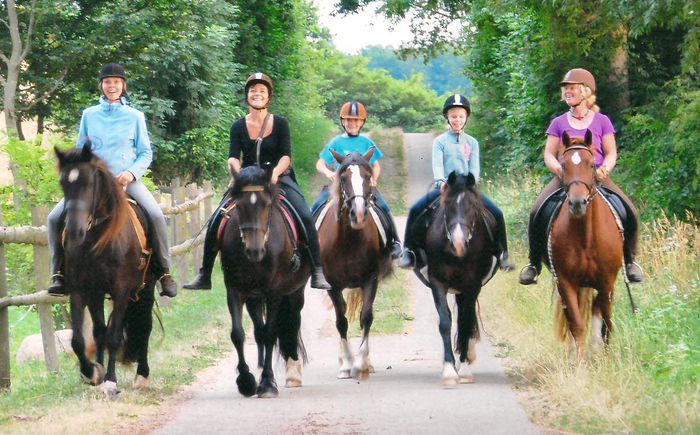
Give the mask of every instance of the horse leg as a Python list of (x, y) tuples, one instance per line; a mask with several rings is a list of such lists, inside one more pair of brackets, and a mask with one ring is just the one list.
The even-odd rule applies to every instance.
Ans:
[(250, 372), (249, 368), (245, 361), (244, 352), (244, 348), (245, 332), (242, 325), (242, 302), (236, 293), (229, 289), (227, 299), (228, 308), (232, 321), (231, 339), (238, 356), (238, 366), (237, 364), (238, 375), (236, 382), (239, 393), (246, 397), (250, 397), (255, 393), (257, 386), (255, 378)]
[(352, 370), (352, 375), (354, 379), (364, 380), (368, 378), (370, 373), (369, 352), (369, 335), (373, 319), (373, 304), (376, 294), (378, 283), (377, 276), (372, 276), (369, 281), (363, 288), (363, 304), (361, 313), (360, 322), (363, 332), (363, 338), (355, 358)]
[(259, 398), (274, 398), (279, 396), (279, 392), (274, 375), (274, 371), (272, 367), (272, 356), (275, 343), (278, 337), (278, 321), (281, 299), (278, 298), (273, 300), (269, 300), (267, 304), (267, 317), (264, 332), (265, 356), (263, 369), (261, 373), (259, 384), (257, 390), (257, 394)]
[(584, 356), (584, 345), (585, 341), (584, 332), (585, 328), (582, 319), (579, 307), (578, 287), (575, 285), (559, 277), (558, 288), (562, 304), (562, 308), (568, 323), (569, 331), (573, 339), (573, 343), (575, 347), (576, 361), (582, 361)]
[(346, 315), (347, 305), (342, 293), (342, 289), (333, 288), (328, 293), (333, 303), (336, 317), (336, 328), (340, 335), (339, 350), (339, 369), (337, 379), (351, 379), (351, 369), (353, 365), (353, 357), (347, 339), (348, 322)]
[(264, 363), (264, 345), (263, 341), (264, 319), (263, 313), (264, 303), (262, 299), (249, 299), (246, 304), (246, 307), (253, 324), (254, 338), (257, 346), (258, 354), (257, 364), (258, 368), (262, 368)]
[(446, 297), (447, 287), (431, 278), (431, 288), (434, 301), (439, 318), (439, 330), (443, 343), (444, 357), (443, 361), (442, 382), (443, 386), (448, 387), (453, 387), (457, 385), (459, 380), (459, 376), (455, 367), (455, 360), (450, 343), (451, 329), (452, 320)]
[(459, 383), (474, 383), (474, 377), (469, 367), (476, 359), (476, 342), (479, 336), (478, 327), (478, 323), (476, 315), (476, 300), (481, 287), (477, 286), (472, 288), (466, 289), (456, 295), (458, 311), (457, 328), (457, 342), (460, 355), (459, 359), (460, 363), (458, 372), (459, 376)]
[(104, 381), (101, 387), (102, 391), (106, 398), (114, 399), (119, 392), (117, 387), (116, 368), (116, 355), (123, 338), (124, 330), (124, 321), (129, 295), (129, 290), (117, 291), (121, 294), (113, 299), (113, 305), (107, 329), (106, 340), (106, 345), (108, 353), (108, 363)]
[(71, 312), (71, 320), (73, 332), (71, 342), (72, 348), (79, 361), (81, 376), (86, 383), (93, 385), (97, 385), (102, 382), (104, 374), (96, 364), (89, 360), (85, 354), (85, 342), (83, 334), (84, 310), (85, 305), (82, 296), (78, 293), (73, 293), (70, 298)]
[(154, 292), (153, 288), (155, 281), (151, 280), (141, 291), (138, 300), (128, 304), (125, 323), (126, 333), (125, 353), (128, 359), (131, 355), (137, 362), (137, 368), (136, 375), (134, 379), (133, 388), (139, 390), (148, 388), (149, 382), (150, 368), (148, 362), (148, 346), (153, 323), (152, 312), (154, 301)]
[(601, 286), (594, 301), (592, 316), (593, 340), (592, 345), (594, 352), (599, 352), (608, 343), (610, 334), (612, 330), (612, 288), (614, 285), (614, 281), (608, 285)]
[(297, 291), (284, 298), (283, 305), (280, 311), (278, 323), (280, 352), (285, 360), (286, 366), (286, 377), (285, 388), (302, 387), (302, 361), (305, 357), (305, 353), (302, 340), (300, 336), (301, 320), (301, 311), (304, 305), (304, 287), (300, 287)]

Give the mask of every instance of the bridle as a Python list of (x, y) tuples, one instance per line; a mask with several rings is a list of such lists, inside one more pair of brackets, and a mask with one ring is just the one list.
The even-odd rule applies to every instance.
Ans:
[(340, 184), (341, 197), (340, 212), (351, 209), (352, 201), (356, 198), (362, 198), (365, 203), (366, 207), (370, 202), (373, 197), (373, 194), (371, 188), (367, 194), (355, 194), (353, 188), (353, 195), (348, 196), (346, 192), (344, 179), (340, 175), (340, 174), (344, 173), (346, 169), (350, 167), (350, 164), (342, 169), (339, 173), (339, 180), (338, 181)]
[[(443, 225), (446, 237), (451, 244), (455, 244), (450, 231), (447, 216), (447, 208), (445, 205), (443, 213)], [(468, 227), (468, 230), (466, 236), (466, 245), (468, 245), (472, 237), (476, 221), (475, 218)], [(462, 226), (467, 227), (466, 217), (463, 216), (458, 218), (456, 224)], [(458, 205), (462, 202), (458, 197), (457, 201)], [(458, 194), (458, 196), (464, 195), (464, 192)]]
[[(263, 231), (264, 239), (263, 237), (264, 243), (267, 243), (270, 231), (271, 223), (272, 202), (266, 207), (269, 209), (267, 224), (265, 230), (256, 222), (254, 223), (244, 224), (240, 222), (240, 212), (239, 215), (239, 226), (240, 236), (243, 241), (244, 235), (244, 230), (249, 231)], [(265, 192), (264, 186), (258, 185), (252, 185), (250, 186), (246, 186), (241, 189), (241, 192), (249, 193)], [(235, 209), (238, 214), (239, 207)]]
[[(583, 184), (588, 190), (588, 194), (583, 201), (583, 205), (588, 205), (594, 198), (598, 192), (597, 186), (593, 183), (589, 183), (579, 178), (575, 178), (568, 183), (564, 187), (567, 199), (569, 199), (569, 191), (572, 186), (576, 184)], [(593, 152), (586, 146), (582, 145), (573, 145), (568, 147), (563, 151), (562, 156), (568, 152), (572, 150), (585, 150), (593, 156)], [(595, 180), (595, 169), (591, 168), (594, 174), (593, 180)]]
[[(87, 225), (86, 232), (91, 230), (95, 226), (100, 224), (109, 218), (109, 216), (105, 216), (95, 219), (95, 214), (97, 202), (98, 180), (97, 176), (99, 171), (95, 168), (92, 173), (92, 187), (93, 185), (91, 210), (87, 217)], [(73, 211), (82, 212), (88, 210), (88, 205), (86, 201), (82, 199), (67, 199), (65, 205), (65, 209), (66, 213)]]

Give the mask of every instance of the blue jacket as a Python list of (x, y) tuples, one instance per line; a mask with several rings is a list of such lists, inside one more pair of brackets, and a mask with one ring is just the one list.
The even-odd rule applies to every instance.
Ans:
[(453, 170), (458, 174), (466, 175), (471, 172), (478, 183), (480, 176), (480, 153), (478, 141), (473, 137), (465, 133), (459, 134), (449, 131), (439, 136), (434, 140), (432, 152), (432, 164), (434, 179), (436, 181), (444, 181)]
[(328, 164), (332, 165), (337, 169), (338, 165), (330, 151), (332, 149), (336, 152), (342, 155), (346, 155), (354, 152), (358, 152), (363, 155), (372, 147), (376, 147), (370, 162), (372, 165), (383, 157), (383, 153), (370, 138), (364, 135), (350, 136), (343, 134), (335, 137), (327, 144), (326, 144), (318, 156)]
[(81, 119), (77, 147), (81, 148), (88, 138), (91, 142), (93, 152), (105, 162), (112, 173), (116, 176), (125, 171), (131, 172), (137, 181), (142, 177), (151, 163), (153, 154), (145, 120), (143, 113), (127, 105), (126, 101), (123, 97), (121, 103), (110, 103), (102, 96), (98, 105), (92, 106), (84, 110)]

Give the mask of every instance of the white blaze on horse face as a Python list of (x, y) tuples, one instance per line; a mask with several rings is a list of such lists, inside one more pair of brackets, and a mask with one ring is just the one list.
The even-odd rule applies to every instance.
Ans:
[(78, 179), (79, 175), (79, 170), (77, 169), (72, 169), (69, 173), (67, 178), (68, 182), (72, 183), (74, 182)]
[(348, 168), (351, 173), (351, 182), (353, 193), (356, 197), (354, 199), (355, 205), (358, 215), (359, 220), (360, 214), (364, 211), (363, 188), (363, 180), (361, 175), (360, 170), (358, 165), (352, 165)]
[(580, 164), (582, 160), (580, 155), (578, 151), (576, 151), (571, 160), (574, 165), (578, 165)]
[(250, 199), (250, 201), (252, 205), (256, 204), (257, 200), (257, 195), (254, 193), (252, 193)]

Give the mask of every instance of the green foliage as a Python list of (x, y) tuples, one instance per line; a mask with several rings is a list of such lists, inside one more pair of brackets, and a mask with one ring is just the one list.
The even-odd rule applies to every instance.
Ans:
[(319, 92), (326, 97), (324, 108), (326, 116), (331, 119), (337, 119), (340, 108), (344, 102), (351, 100), (360, 100), (366, 104), (369, 115), (367, 129), (377, 124), (387, 127), (399, 127), (407, 131), (417, 132), (430, 130), (442, 125), (441, 111), (442, 99), (426, 86), (423, 76), (414, 74), (408, 81), (400, 81), (392, 78), (386, 70), (372, 70), (368, 68), (369, 60), (361, 56), (347, 56), (334, 52), (329, 52), (320, 64), (320, 69), (326, 81), (319, 83)]
[(400, 58), (392, 48), (372, 46), (362, 50), (359, 55), (370, 58), (369, 69), (386, 69), (396, 80), (407, 80), (417, 74), (423, 75), (428, 86), (439, 95), (456, 92), (468, 95), (472, 93), (472, 83), (464, 73), (464, 59), (453, 54), (444, 53), (424, 63), (422, 59), (412, 56), (405, 59)]
[[(631, 195), (642, 200), (643, 207), (649, 216), (659, 216), (664, 210), (667, 214), (684, 217), (686, 209), (698, 216), (700, 212), (700, 149), (697, 145), (700, 141), (700, 126), (697, 121), (700, 117), (700, 91), (686, 92), (686, 84), (679, 83), (668, 86), (667, 99), (641, 108), (629, 117), (620, 145), (624, 150), (620, 157), (621, 176)], [(682, 89), (673, 89), (674, 85)]]

